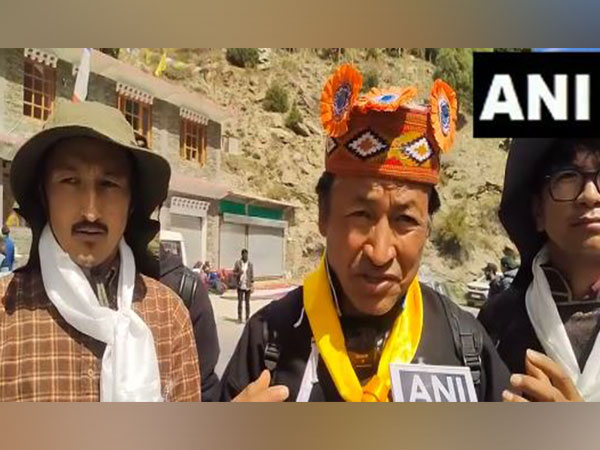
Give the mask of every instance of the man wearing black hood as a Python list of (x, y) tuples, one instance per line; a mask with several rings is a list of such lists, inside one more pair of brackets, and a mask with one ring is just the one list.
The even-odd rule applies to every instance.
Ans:
[(523, 397), (508, 393), (504, 398), (515, 401), (527, 397), (533, 400), (600, 400), (600, 346), (597, 342), (600, 323), (600, 139), (515, 139), (512, 143), (507, 163), (504, 187), (500, 210), (500, 219), (520, 253), (522, 265), (512, 287), (486, 304), (478, 317), (497, 344), (498, 351), (512, 372), (525, 374), (512, 377), (511, 384), (525, 393)]

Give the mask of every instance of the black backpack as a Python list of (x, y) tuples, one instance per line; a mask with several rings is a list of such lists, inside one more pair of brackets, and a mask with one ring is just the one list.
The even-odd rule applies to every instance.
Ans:
[(179, 285), (178, 292), (179, 296), (183, 301), (186, 307), (189, 309), (192, 303), (196, 293), (197, 287), (199, 282), (201, 282), (198, 276), (194, 272), (187, 268), (184, 268), (181, 279)]
[(455, 350), (456, 354), (466, 368), (468, 366), (471, 372), (475, 388), (479, 398), (481, 398), (481, 384), (482, 364), (481, 355), (483, 348), (483, 335), (481, 331), (474, 326), (473, 322), (465, 319), (465, 315), (458, 305), (456, 305), (453, 301), (440, 298), (442, 304), (452, 332)]
[[(482, 398), (481, 385), (482, 364), (481, 355), (483, 348), (483, 333), (473, 325), (472, 321), (466, 320), (465, 315), (459, 307), (453, 301), (444, 299), (436, 291), (435, 293), (442, 305), (451, 329), (456, 354), (466, 368), (468, 366), (471, 372), (476, 392), (478, 398)], [(264, 353), (264, 357), (265, 367), (272, 373), (272, 384), (274, 384), (275, 377), (273, 375), (278, 363), (280, 355), (280, 349), (277, 339), (277, 331), (269, 329), (266, 319), (263, 323), (263, 338), (266, 343)]]

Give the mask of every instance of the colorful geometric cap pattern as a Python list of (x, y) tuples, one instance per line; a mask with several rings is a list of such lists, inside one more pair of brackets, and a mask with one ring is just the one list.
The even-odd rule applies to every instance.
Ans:
[(435, 185), (439, 180), (440, 154), (450, 150), (455, 137), (458, 105), (456, 94), (449, 85), (441, 80), (435, 80), (432, 87), (428, 105), (417, 105), (409, 103), (418, 95), (415, 86), (405, 87), (374, 88), (368, 93), (361, 96), (362, 76), (358, 70), (349, 63), (339, 67), (327, 81), (321, 96), (320, 108), (322, 124), (327, 134), (326, 153), (326, 170), (334, 174), (350, 176), (384, 176)]

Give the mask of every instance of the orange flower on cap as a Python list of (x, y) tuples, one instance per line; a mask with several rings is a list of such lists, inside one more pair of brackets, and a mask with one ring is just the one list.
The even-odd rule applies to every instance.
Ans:
[(435, 142), (442, 152), (446, 152), (450, 150), (454, 139), (456, 125), (458, 104), (456, 94), (448, 84), (438, 78), (433, 85), (430, 96), (430, 121), (433, 131)]
[(374, 111), (389, 112), (395, 111), (402, 105), (407, 103), (415, 97), (417, 93), (417, 89), (413, 86), (404, 88), (396, 87), (391, 87), (383, 89), (378, 88), (374, 88), (368, 93), (358, 99), (357, 107), (364, 113), (370, 110)]
[(357, 98), (362, 86), (362, 76), (354, 66), (350, 64), (344, 64), (338, 68), (334, 74), (329, 78), (322, 92), (320, 105), (321, 119), (322, 125), (329, 136), (334, 137), (338, 137), (346, 133), (348, 129), (348, 121), (351, 110)]

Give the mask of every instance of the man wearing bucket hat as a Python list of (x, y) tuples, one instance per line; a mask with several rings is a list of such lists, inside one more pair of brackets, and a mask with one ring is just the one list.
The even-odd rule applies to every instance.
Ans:
[(181, 301), (172, 291), (147, 276), (155, 271), (146, 246), (159, 229), (158, 222), (151, 220), (150, 215), (166, 197), (170, 175), (169, 163), (160, 156), (138, 146), (132, 129), (119, 110), (94, 102), (73, 103), (61, 102), (40, 132), (27, 141), (17, 152), (12, 163), (10, 182), (20, 213), (32, 228), (32, 244), (27, 265), (0, 281), (0, 330), (2, 353), (0, 360), (0, 401), (184, 401), (201, 399), (198, 360), (188, 313)]
[[(391, 385), (389, 364), (419, 362), (426, 364), (471, 367), (480, 400), (500, 400), (502, 389), (508, 384), (508, 373), (486, 334), (473, 317), (418, 281), (417, 274), (422, 253), (430, 231), (430, 216), (440, 206), (435, 186), (439, 179), (440, 153), (450, 149), (455, 131), (457, 103), (453, 90), (440, 79), (434, 83), (428, 107), (412, 105), (408, 102), (417, 95), (415, 87), (377, 89), (359, 97), (362, 81), (360, 73), (351, 65), (342, 65), (327, 82), (321, 98), (321, 119), (327, 134), (324, 172), (317, 186), (319, 201), (319, 228), (327, 243), (327, 250), (318, 268), (304, 280), (303, 286), (257, 312), (248, 322), (222, 380), (222, 398), (228, 400), (266, 367), (271, 371), (274, 383), (289, 387), (291, 401), (389, 401)], [(465, 345), (455, 342), (461, 329)]]
[(523, 392), (522, 396), (506, 392), (507, 400), (522, 401), (526, 398), (540, 401), (575, 400), (600, 401), (600, 345), (597, 338), (600, 325), (600, 180), (600, 139), (523, 139), (512, 140), (507, 163), (499, 217), (510, 237), (519, 250), (522, 264), (511, 288), (488, 303), (480, 313), (479, 318), (496, 342), (499, 353), (515, 376), (510, 379), (515, 388)]
[[(32, 228), (32, 244), (27, 265), (0, 281), (0, 401), (198, 401), (201, 396), (198, 358), (188, 311), (179, 297), (171, 290), (154, 279), (159, 276), (159, 261), (148, 251), (148, 244), (159, 230), (159, 223), (149, 217), (167, 196), (170, 173), (169, 164), (164, 158), (139, 145), (131, 127), (117, 109), (93, 102), (60, 103), (41, 131), (24, 144), (15, 155), (11, 169), (11, 186), (22, 215)], [(269, 377), (267, 373), (248, 385), (235, 401), (278, 401), (287, 394), (285, 389), (269, 388)]]

